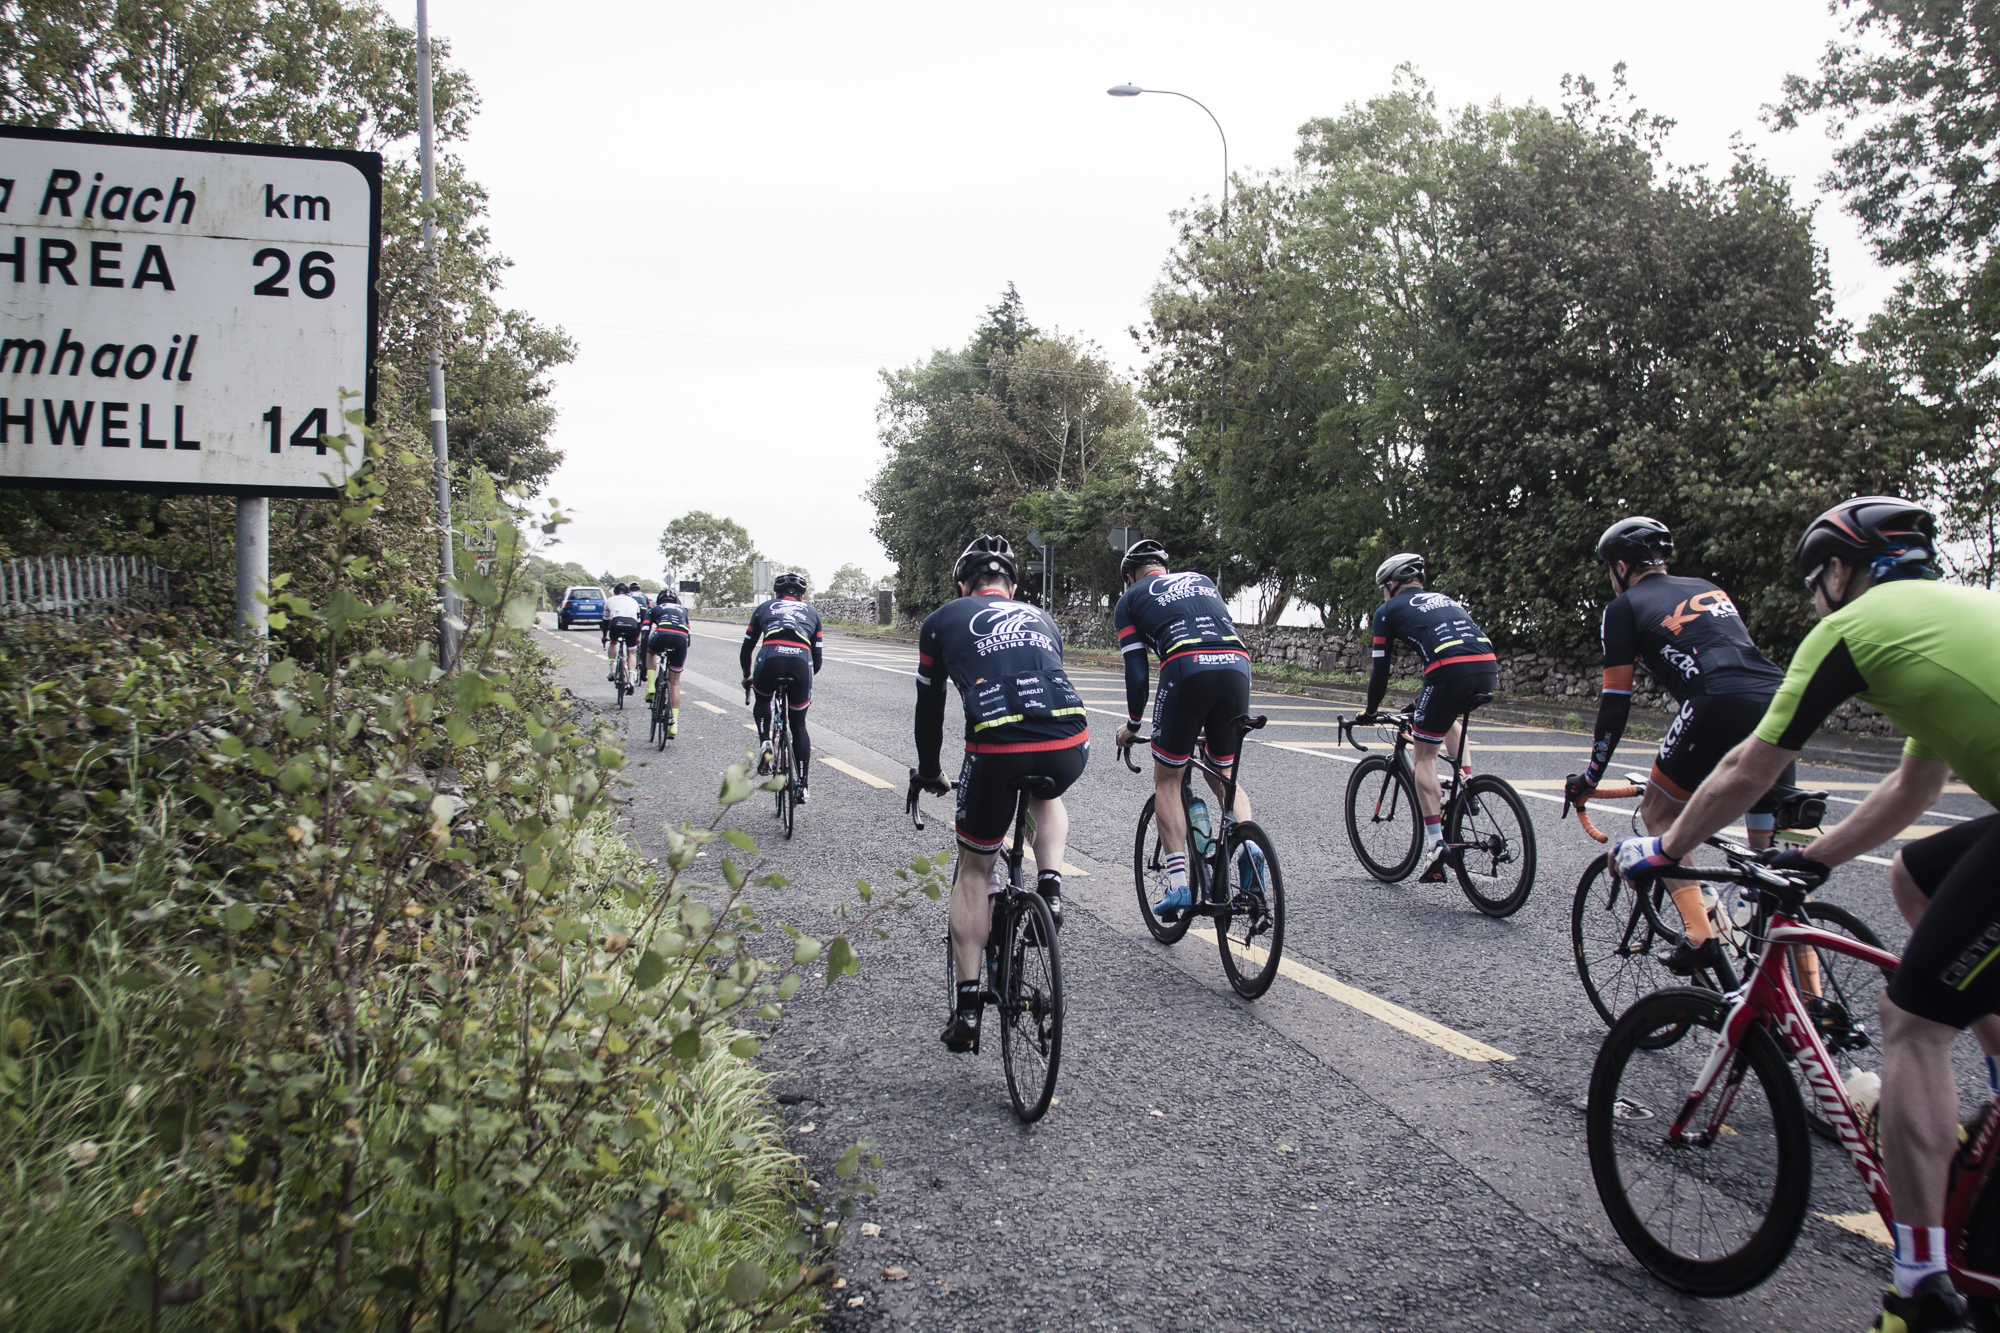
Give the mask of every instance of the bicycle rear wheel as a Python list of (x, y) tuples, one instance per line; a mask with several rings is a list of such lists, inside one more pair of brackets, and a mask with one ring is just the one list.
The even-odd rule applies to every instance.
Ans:
[(1346, 828), (1353, 850), (1371, 876), (1385, 882), (1396, 882), (1409, 876), (1422, 852), (1423, 827), (1413, 782), (1407, 771), (1382, 755), (1371, 755), (1360, 762), (1349, 779), (1346, 795)]
[(614, 671), (614, 685), (616, 697), (616, 708), (620, 711), (624, 710), (628, 678), (628, 667), (622, 650), (618, 655)]
[(1536, 864), (1536, 848), (1533, 824), (1523, 801), (1510, 784), (1493, 774), (1479, 774), (1468, 780), (1445, 818), (1445, 841), (1457, 849), (1450, 859), (1463, 892), (1478, 910), (1497, 919), (1510, 916), (1524, 905), (1533, 889)]
[[(1879, 992), (1893, 974), (1858, 959), (1818, 947), (1792, 946), (1788, 969), (1824, 1044), (1839, 1067), (1880, 1072), (1880, 1051), (1870, 1030), (1878, 1006)], [(1816, 927), (1881, 949), (1881, 941), (1867, 925), (1837, 905), (1809, 901), (1804, 908), (1807, 920)], [(1839, 1142), (1836, 1128), (1822, 1116), (1811, 1088), (1800, 1073), (1798, 1081), (1810, 1128), (1823, 1139)]]
[(1682, 987), (1657, 993), (1633, 1005), (1608, 1032), (1592, 1070), (1586, 1116), (1588, 1151), (1597, 1191), (1616, 1232), (1643, 1266), (1675, 1290), (1707, 1298), (1736, 1295), (1760, 1283), (1782, 1264), (1802, 1226), (1810, 1192), (1811, 1150), (1804, 1109), (1785, 1058), (1764, 1027), (1752, 1024), (1677, 1144), (1666, 1137), (1714, 1046), (1728, 1009), (1720, 995)]
[(775, 795), (777, 812), (785, 838), (791, 839), (795, 826), (795, 793), (796, 775), (793, 760), (789, 719), (783, 691), (774, 692), (771, 708), (772, 724), (773, 772), (783, 780)]
[(1010, 1097), (1017, 1116), (1026, 1123), (1040, 1119), (1050, 1107), (1060, 1063), (1064, 1010), (1060, 957), (1054, 921), (1047, 904), (1034, 892), (1009, 894), (1014, 904), (1007, 914), (1005, 968), (999, 1003), (1002, 1051)]
[(1183, 912), (1175, 923), (1162, 922), (1152, 909), (1154, 903), (1165, 898), (1172, 891), (1165, 867), (1165, 853), (1160, 843), (1155, 820), (1155, 797), (1149, 797), (1142, 808), (1135, 836), (1133, 866), (1141, 918), (1155, 939), (1166, 945), (1176, 944), (1187, 934), (1193, 919), (1193, 913)]
[(1279, 973), (1285, 926), (1282, 874), (1276, 853), (1266, 833), (1252, 821), (1235, 825), (1228, 851), (1238, 870), (1238, 882), (1227, 908), (1217, 917), (1216, 932), (1223, 967), (1235, 991), (1245, 999), (1255, 999), (1264, 994)]

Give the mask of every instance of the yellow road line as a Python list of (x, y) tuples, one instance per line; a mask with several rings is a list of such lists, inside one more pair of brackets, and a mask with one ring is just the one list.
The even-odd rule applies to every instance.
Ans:
[[(1480, 1042), (1421, 1015), (1344, 983), (1285, 957), (1279, 961), (1280, 974), (1316, 992), (1458, 1056), (1476, 1062), (1512, 1062), (1517, 1057)], [(1238, 946), (1255, 962), (1261, 964), (1269, 955), (1257, 946)], [(1217, 942), (1213, 932), (1196, 926), (1188, 933), (1212, 944)]]
[(892, 788), (892, 784), (842, 760), (829, 756), (819, 755), (814, 757), (821, 763), (844, 773), (873, 788), (887, 790)]
[(1817, 1213), (1819, 1217), (1857, 1235), (1893, 1249), (1893, 1239), (1878, 1213), (1873, 1210), (1846, 1214)]
[(704, 700), (697, 699), (692, 701), (696, 706), (717, 715), (723, 715), (725, 710)]

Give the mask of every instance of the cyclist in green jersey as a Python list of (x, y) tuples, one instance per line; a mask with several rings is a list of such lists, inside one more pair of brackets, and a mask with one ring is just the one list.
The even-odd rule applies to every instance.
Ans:
[[(1855, 696), (1883, 712), (1907, 737), (1900, 766), (1842, 822), (1810, 847), (1768, 854), (1774, 864), (1816, 876), (1897, 836), (1936, 801), (1953, 771), (1991, 804), (2000, 800), (2000, 594), (1935, 581), (1935, 518), (1923, 505), (1872, 495), (1843, 502), (1816, 520), (1801, 539), (1794, 559), (1822, 618), (1801, 645), (1760, 724), (1722, 762), (1662, 837), (1628, 839), (1616, 848), (1620, 871), (1637, 880), (1656, 877), (1751, 807), (1840, 703)], [(1892, 862), (1891, 890), (1913, 929), (1899, 969), (1882, 998), (1882, 1158), (1896, 1216), (1893, 1279), (1874, 1329), (1894, 1333), (1967, 1327), (1967, 1307), (1947, 1276), (1942, 1219), (1950, 1161), (1957, 1144), (1958, 1104), (1949, 1051), (1958, 1032), (1972, 1027), (1988, 1057), (1989, 1081), (2000, 1088), (2000, 966), (1988, 966), (2000, 957), (2000, 813), (1908, 843)]]

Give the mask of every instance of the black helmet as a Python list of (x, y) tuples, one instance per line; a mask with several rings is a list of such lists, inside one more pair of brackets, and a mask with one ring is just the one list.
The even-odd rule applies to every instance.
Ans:
[(1167, 551), (1158, 541), (1143, 539), (1130, 545), (1124, 555), (1121, 566), (1121, 576), (1128, 578), (1138, 569), (1152, 565), (1158, 565), (1164, 568), (1168, 567), (1170, 558)]
[(613, 595), (628, 595), (628, 589), (626, 583), (621, 582), (614, 584)]
[(982, 574), (997, 572), (1003, 574), (1009, 584), (1018, 583), (1016, 559), (1010, 543), (1002, 536), (995, 534), (978, 536), (965, 548), (955, 563), (953, 577), (954, 583), (969, 584)]
[(663, 590), (656, 599), (656, 604), (679, 604), (680, 598), (676, 592), (669, 590)]
[(1375, 583), (1379, 587), (1392, 583), (1424, 579), (1427, 573), (1424, 555), (1412, 552), (1394, 554), (1380, 564), (1375, 573)]
[(1613, 523), (1600, 536), (1595, 549), (1597, 558), (1607, 566), (1623, 561), (1634, 566), (1665, 565), (1674, 557), (1674, 545), (1670, 530), (1662, 523), (1650, 517), (1634, 516)]
[(793, 595), (802, 598), (808, 589), (807, 580), (803, 574), (788, 571), (777, 575), (773, 582), (773, 590), (778, 596)]
[(1852, 498), (1830, 508), (1811, 523), (1795, 548), (1795, 572), (1812, 588), (1828, 559), (1836, 558), (1853, 567), (1869, 561), (1871, 574), (1879, 580), (1899, 568), (1912, 572), (1917, 566), (1927, 570), (1936, 553), (1936, 516), (1929, 508), (1905, 498), (1878, 495)]

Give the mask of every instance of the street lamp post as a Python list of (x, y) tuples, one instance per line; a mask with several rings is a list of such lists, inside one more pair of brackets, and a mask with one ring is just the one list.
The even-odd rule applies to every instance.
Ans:
[[(1128, 83), (1106, 89), (1109, 96), (1125, 98), (1135, 97), (1143, 93), (1177, 96), (1191, 102), (1202, 109), (1217, 129), (1221, 139), (1223, 155), (1223, 184), (1220, 215), (1220, 230), (1225, 246), (1227, 241), (1228, 207), (1230, 179), (1226, 133), (1214, 113), (1206, 105), (1190, 95), (1173, 90), (1149, 89)], [(1217, 428), (1218, 467), (1221, 459), (1225, 420), (1225, 405), (1220, 370), (1218, 376)], [(1218, 594), (1222, 591), (1223, 570), (1218, 552), (1218, 565), (1216, 583)], [(1223, 350), (1226, 358), (1226, 342)]]

